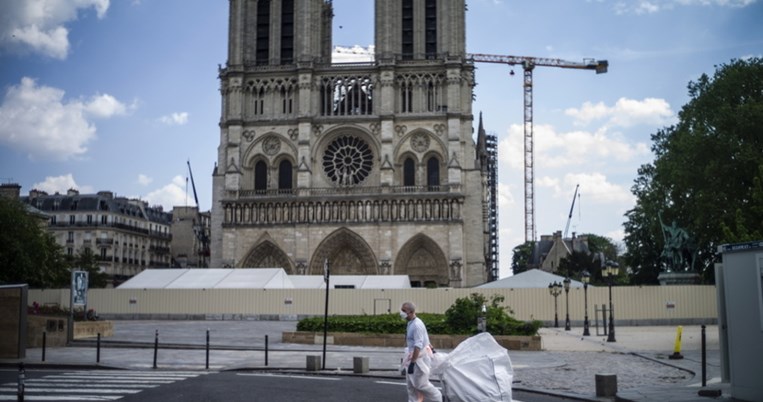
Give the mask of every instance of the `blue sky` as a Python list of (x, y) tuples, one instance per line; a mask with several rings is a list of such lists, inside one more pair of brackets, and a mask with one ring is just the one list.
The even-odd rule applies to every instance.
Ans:
[[(0, 2), (0, 181), (21, 183), (23, 195), (34, 188), (54, 193), (77, 187), (83, 194), (106, 190), (166, 207), (195, 204), (185, 162), (190, 159), (202, 210), (211, 208), (211, 176), (219, 140), (220, 95), (217, 68), (226, 61), (228, 0), (4, 0)], [(467, 52), (559, 58), (576, 62), (588, 58), (609, 60), (609, 73), (597, 75), (590, 71), (540, 67), (534, 70), (535, 213), (538, 236), (565, 229), (576, 184), (581, 187), (569, 231), (599, 234), (620, 242), (625, 212), (635, 204), (630, 189), (640, 165), (652, 161), (650, 134), (674, 122), (687, 96), (687, 83), (734, 58), (763, 57), (763, 4), (757, 0), (472, 0), (468, 1)], [(499, 138), (499, 168), (501, 276), (510, 275), (511, 249), (524, 241), (523, 101), (521, 68), (492, 64), (477, 64), (475, 118), (482, 111), (486, 129)], [(334, 45), (367, 47), (373, 43), (373, 2), (369, 0), (334, 0)]]

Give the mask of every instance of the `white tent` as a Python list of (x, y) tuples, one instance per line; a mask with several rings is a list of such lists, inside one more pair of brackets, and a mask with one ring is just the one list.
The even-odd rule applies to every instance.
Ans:
[[(232, 269), (208, 268), (210, 269), (147, 269), (120, 285), (118, 289), (295, 289), (325, 289), (325, 283), (322, 275), (289, 275), (281, 268), (248, 268)], [(377, 289), (399, 289), (410, 288), (410, 278), (406, 275), (331, 275), (330, 288)]]
[(147, 269), (127, 281), (117, 288), (122, 289), (204, 289), (227, 288), (272, 289), (295, 288), (282, 268), (246, 269), (227, 269), (211, 268), (209, 269)]
[[(538, 269), (532, 269), (521, 273), (495, 281), (486, 283), (482, 285), (477, 286), (477, 288), (547, 288), (550, 283), (555, 282), (562, 284), (565, 277), (557, 275)], [(575, 280), (571, 280), (570, 287), (575, 288), (579, 288), (583, 287), (583, 283)]]
[[(410, 288), (410, 278), (406, 275), (332, 275), (330, 278), (330, 288), (376, 289), (397, 289)], [(288, 277), (293, 283), (295, 288), (307, 288), (326, 289), (323, 275), (292, 275)]]

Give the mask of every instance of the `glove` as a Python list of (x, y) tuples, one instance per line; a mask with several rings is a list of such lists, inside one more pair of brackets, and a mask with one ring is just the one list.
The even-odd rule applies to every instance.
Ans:
[(408, 374), (413, 374), (414, 372), (415, 363), (414, 362), (410, 362), (407, 370)]

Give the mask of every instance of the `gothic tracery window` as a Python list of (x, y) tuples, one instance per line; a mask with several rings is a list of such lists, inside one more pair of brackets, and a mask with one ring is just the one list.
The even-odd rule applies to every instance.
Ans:
[(325, 173), (333, 183), (342, 186), (347, 186), (360, 184), (369, 176), (373, 166), (373, 152), (366, 142), (359, 138), (353, 136), (345, 135), (337, 138), (328, 145), (324, 153), (323, 160), (323, 168)]

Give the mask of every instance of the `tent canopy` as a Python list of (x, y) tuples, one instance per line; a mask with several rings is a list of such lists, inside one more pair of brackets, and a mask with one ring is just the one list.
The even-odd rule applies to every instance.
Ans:
[[(555, 282), (562, 283), (565, 277), (557, 275), (538, 269), (532, 269), (521, 273), (495, 281), (486, 283), (475, 288), (547, 288), (550, 283)], [(579, 288), (583, 287), (583, 283), (572, 279), (569, 287), (574, 288)]]
[[(118, 289), (295, 289), (325, 289), (325, 283), (322, 275), (289, 275), (281, 268), (211, 268), (207, 269), (147, 269), (120, 285)], [(397, 289), (410, 288), (410, 278), (406, 275), (332, 275), (330, 279), (330, 288), (379, 289)]]

